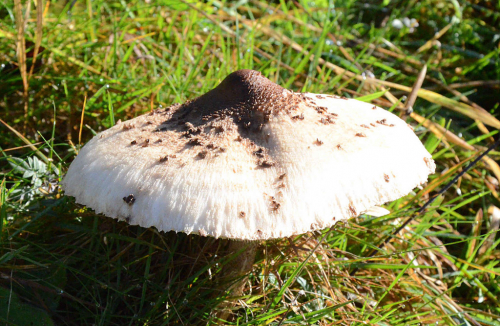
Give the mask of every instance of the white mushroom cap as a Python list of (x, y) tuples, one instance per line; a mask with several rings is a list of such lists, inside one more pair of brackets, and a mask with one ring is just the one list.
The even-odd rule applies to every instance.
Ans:
[(403, 121), (388, 111), (363, 102), (334, 96), (292, 92), (273, 83), (256, 71), (241, 70), (231, 74), (215, 89), (192, 101), (147, 114), (117, 125), (99, 134), (84, 146), (70, 167), (62, 183), (67, 195), (75, 197), (77, 202), (89, 206), (99, 213), (146, 227), (154, 226), (161, 231), (177, 231), (225, 238), (255, 240), (284, 237), (329, 227), (338, 221), (357, 216), (375, 206), (400, 198), (427, 180), (427, 176), (435, 170), (434, 162), (411, 128)]

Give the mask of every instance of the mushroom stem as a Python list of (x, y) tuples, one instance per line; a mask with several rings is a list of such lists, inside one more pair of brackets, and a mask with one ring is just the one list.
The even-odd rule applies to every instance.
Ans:
[[(240, 253), (226, 265), (223, 267), (220, 290), (225, 292), (229, 291), (231, 297), (237, 297), (242, 295), (245, 284), (248, 278), (248, 274), (252, 269), (258, 247), (260, 243), (259, 241), (250, 241), (230, 240), (227, 249), (227, 257)], [(224, 321), (231, 315), (230, 308), (234, 306), (234, 302), (225, 302), (219, 307), (223, 309), (216, 316)]]

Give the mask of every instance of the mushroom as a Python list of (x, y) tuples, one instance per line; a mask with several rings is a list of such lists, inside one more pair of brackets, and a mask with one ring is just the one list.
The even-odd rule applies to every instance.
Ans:
[[(62, 183), (67, 195), (75, 197), (76, 201), (110, 217), (126, 220), (131, 224), (156, 228), (161, 231), (175, 231), (236, 240), (260, 240), (287, 237), (330, 227), (339, 221), (358, 216), (363, 212), (381, 211), (373, 207), (398, 199), (426, 181), (429, 174), (435, 171), (435, 163), (411, 128), (402, 120), (388, 111), (366, 103), (337, 96), (292, 92), (272, 82), (257, 71), (239, 70), (228, 75), (216, 88), (197, 98), (143, 115), (101, 132), (85, 145), (71, 165)], [(242, 273), (250, 269), (254, 261), (255, 245), (250, 245), (253, 249), (238, 262)], [(249, 242), (232, 241), (232, 251), (238, 250)]]

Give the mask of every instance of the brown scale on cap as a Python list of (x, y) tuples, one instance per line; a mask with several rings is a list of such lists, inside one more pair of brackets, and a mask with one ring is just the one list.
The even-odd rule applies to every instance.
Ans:
[(259, 166), (263, 168), (267, 168), (275, 166), (276, 164), (275, 162), (268, 160), (261, 160), (257, 163), (258, 165)]
[(259, 149), (253, 152), (254, 155), (258, 157), (263, 158), (265, 156), (265, 152), (264, 148), (260, 147)]
[(387, 182), (391, 181), (390, 180), (389, 176), (386, 174), (384, 174), (384, 180)]
[(122, 129), (125, 130), (130, 130), (136, 127), (135, 126), (133, 123), (124, 123)]
[(324, 114), (328, 112), (328, 108), (327, 107), (319, 106), (315, 108), (316, 111), (321, 114)]
[(363, 133), (356, 133), (356, 135), (354, 136), (361, 137), (365, 137), (367, 136)]
[(169, 129), (165, 126), (158, 126), (157, 128), (152, 131), (155, 132), (159, 132), (166, 131)]
[(242, 211), (239, 213), (239, 217), (242, 218), (244, 218), (246, 215), (246, 213)]
[(281, 206), (282, 205), (273, 198), (275, 197), (270, 197), (272, 198), (271, 203), (271, 210), (274, 212), (278, 211)]
[(203, 145), (203, 144), (199, 138), (194, 138), (190, 139), (187, 143), (188, 145), (195, 146), (199, 146)]
[(188, 122), (184, 123), (184, 125), (187, 130), (186, 134), (185, 134), (187, 137), (191, 135), (197, 135), (201, 133), (202, 131), (203, 130), (199, 127), (193, 127), (195, 126), (191, 123)]
[(320, 122), (323, 124), (327, 125), (331, 124), (335, 124), (335, 122), (331, 117), (327, 117), (325, 118), (321, 118)]

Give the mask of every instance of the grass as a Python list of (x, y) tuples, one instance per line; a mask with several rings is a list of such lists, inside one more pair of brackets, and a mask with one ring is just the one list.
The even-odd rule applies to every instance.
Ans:
[[(500, 254), (497, 221), (491, 217), (492, 206), (500, 206), (498, 190), (500, 152), (495, 149), (380, 250), (376, 246), (497, 138), (500, 85), (500, 4), (477, 0), (369, 1), (256, 1), (191, 3), (180, 1), (17, 1), (0, 3), (0, 287), (0, 321), (9, 325), (191, 325), (224, 323), (238, 325), (368, 325), (500, 325)], [(212, 89), (226, 74), (241, 68), (257, 69), (274, 81), (293, 90), (358, 97), (394, 111), (410, 123), (439, 166), (425, 187), (385, 206), (393, 213), (380, 218), (361, 216), (321, 232), (262, 244), (242, 297), (237, 302), (227, 323), (216, 318), (226, 294), (217, 291), (217, 274), (228, 260), (223, 254), (226, 241), (145, 229), (104, 217), (78, 205), (57, 186), (79, 148), (97, 132), (155, 108), (190, 99)], [(404, 115), (404, 98), (425, 63), (429, 69), (411, 115)], [(408, 17), (418, 19), (419, 27), (397, 29), (392, 22)], [(372, 258), (366, 258), (375, 248), (378, 253)]]

